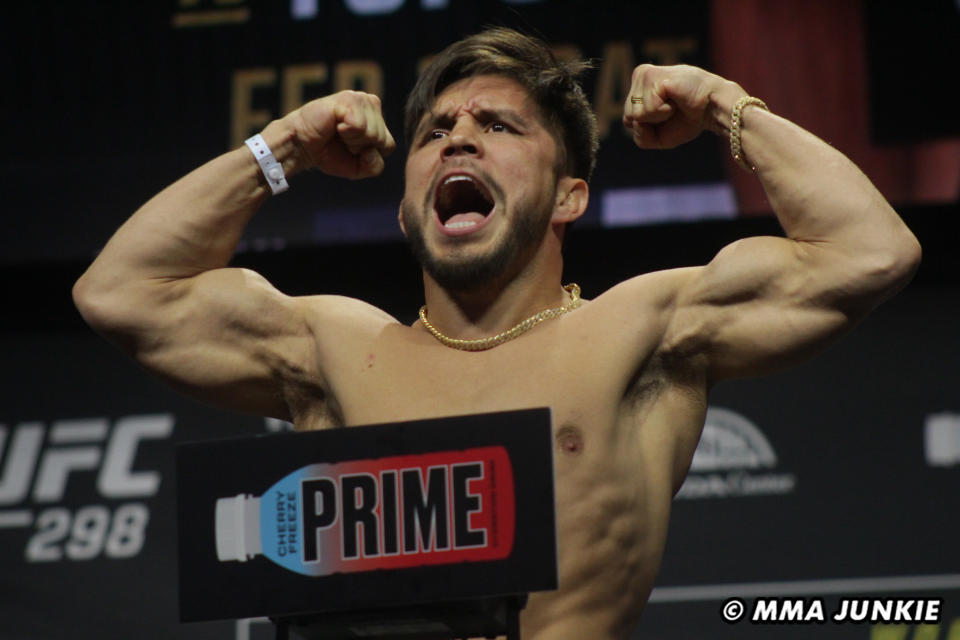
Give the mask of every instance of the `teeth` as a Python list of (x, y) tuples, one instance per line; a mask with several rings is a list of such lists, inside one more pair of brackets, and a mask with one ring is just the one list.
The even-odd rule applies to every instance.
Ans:
[(477, 222), (473, 221), (461, 221), (459, 222), (449, 222), (445, 224), (445, 228), (452, 229), (456, 229), (465, 228), (469, 227), (476, 226)]
[(472, 181), (471, 177), (464, 175), (453, 175), (444, 180), (442, 184), (446, 185), (457, 181)]

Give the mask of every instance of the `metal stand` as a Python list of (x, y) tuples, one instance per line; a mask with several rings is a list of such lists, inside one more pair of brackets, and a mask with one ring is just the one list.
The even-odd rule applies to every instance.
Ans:
[(289, 640), (292, 631), (294, 636), (306, 640), (354, 640), (374, 638), (381, 640), (451, 640), (476, 637), (494, 638), (504, 635), (510, 640), (520, 640), (519, 613), (526, 606), (527, 594), (501, 597), (369, 610), (279, 617), (271, 619), (276, 627), (276, 640)]

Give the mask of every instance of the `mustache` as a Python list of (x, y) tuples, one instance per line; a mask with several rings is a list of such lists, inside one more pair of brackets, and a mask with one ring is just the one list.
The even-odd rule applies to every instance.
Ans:
[(466, 170), (481, 181), (493, 197), (495, 204), (505, 202), (505, 191), (486, 171), (473, 167), (466, 163), (459, 163), (461, 164), (446, 165), (442, 171), (438, 171), (431, 180), (426, 191), (423, 202), (423, 210), (428, 212), (432, 202), (436, 196), (437, 189), (442, 176), (448, 175), (450, 170), (455, 170), (459, 168)]

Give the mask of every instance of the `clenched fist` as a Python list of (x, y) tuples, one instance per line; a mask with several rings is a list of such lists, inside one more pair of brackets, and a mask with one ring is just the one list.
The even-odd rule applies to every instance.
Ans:
[(295, 143), (298, 148), (298, 164), (304, 168), (313, 167), (333, 176), (355, 179), (379, 175), (384, 167), (384, 158), (395, 149), (396, 144), (383, 119), (380, 99), (374, 95), (355, 91), (344, 91), (309, 102), (283, 118), (284, 122), (292, 129)]
[(625, 102), (623, 121), (624, 126), (633, 133), (634, 142), (641, 148), (660, 149), (672, 148), (693, 140), (705, 129), (724, 134), (728, 131), (731, 111), (736, 101), (747, 93), (738, 85), (699, 68), (687, 65), (661, 66), (644, 64), (634, 68), (630, 90)]

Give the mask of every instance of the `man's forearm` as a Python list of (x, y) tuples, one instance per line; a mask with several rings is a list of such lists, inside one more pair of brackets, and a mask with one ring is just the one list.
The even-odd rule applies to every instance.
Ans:
[(797, 241), (839, 250), (848, 255), (889, 261), (892, 269), (915, 263), (919, 248), (915, 239), (897, 214), (865, 175), (844, 155), (806, 130), (774, 114), (752, 106), (743, 111), (742, 148), (747, 162), (755, 168), (775, 213), (789, 238)]
[[(749, 165), (755, 167), (773, 209), (790, 239), (803, 244), (796, 249), (809, 255), (803, 267), (822, 266), (836, 274), (852, 266), (858, 274), (888, 271), (895, 281), (909, 275), (919, 256), (919, 245), (902, 221), (862, 172), (839, 152), (801, 127), (751, 104), (741, 111), (740, 150)], [(729, 140), (735, 104), (748, 94), (736, 83), (691, 66), (660, 67), (641, 65), (634, 69), (630, 92), (624, 108), (624, 125), (631, 129), (638, 147), (654, 149), (672, 148), (696, 138), (706, 128)]]
[[(73, 290), (74, 301), (87, 322), (100, 331), (125, 339), (138, 335), (147, 327), (155, 327), (161, 316), (169, 316), (168, 303), (183, 299), (194, 276), (228, 265), (249, 220), (269, 196), (271, 190), (252, 152), (245, 146), (221, 155), (188, 174), (153, 197), (119, 228), (90, 267), (76, 283)], [(294, 130), (284, 119), (272, 122), (261, 134), (289, 177), (298, 170)]]
[[(249, 220), (272, 191), (253, 153), (245, 146), (210, 161), (167, 188), (146, 203), (116, 232), (98, 257), (74, 287), (74, 299), (85, 318), (97, 328), (125, 337), (152, 333), (160, 316), (171, 316), (166, 326), (178, 320), (169, 303), (194, 297), (196, 276), (227, 266)], [(382, 118), (378, 97), (349, 90), (312, 101), (266, 126), (261, 135), (288, 178), (312, 166), (334, 177), (361, 178), (380, 174), (384, 167), (383, 158), (396, 146)], [(220, 282), (215, 288), (221, 296), (230, 297)]]
[[(228, 263), (250, 218), (269, 196), (270, 190), (252, 153), (245, 146), (224, 154), (205, 164), (166, 188), (141, 207), (113, 236), (78, 285), (82, 289), (85, 285), (109, 288), (133, 280), (168, 280), (190, 277), (207, 270), (224, 266)], [(293, 138), (281, 120), (268, 126), (263, 135), (288, 176), (295, 171)]]

